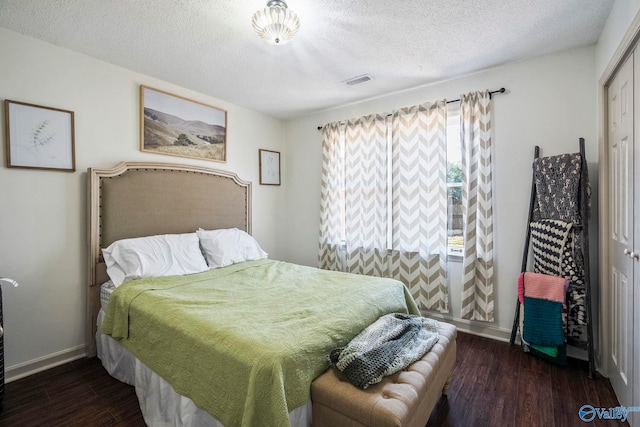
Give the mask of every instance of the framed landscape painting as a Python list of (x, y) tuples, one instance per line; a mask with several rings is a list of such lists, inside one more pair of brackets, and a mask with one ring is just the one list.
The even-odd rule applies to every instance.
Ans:
[(142, 85), (140, 89), (141, 105), (141, 151), (215, 161), (226, 162), (227, 144), (227, 111), (222, 109)]

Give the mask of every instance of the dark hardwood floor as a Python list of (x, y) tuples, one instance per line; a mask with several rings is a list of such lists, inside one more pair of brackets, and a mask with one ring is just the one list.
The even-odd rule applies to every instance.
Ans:
[(570, 359), (567, 367), (558, 366), (522, 352), (519, 346), (510, 346), (506, 343), (459, 332), (457, 340), (458, 347), (456, 364), (453, 371), (453, 379), (446, 399), (441, 399), (434, 410), (426, 427), (449, 426), (568, 426), (629, 426), (619, 420), (601, 420), (597, 418), (587, 423), (580, 420), (578, 412), (583, 405), (590, 405), (596, 408), (612, 408), (620, 406), (608, 379), (600, 378), (592, 380), (588, 378), (588, 363), (580, 360)]
[[(439, 401), (428, 423), (427, 427), (448, 426), (465, 427), (478, 426), (624, 426), (619, 420), (602, 421), (597, 418), (588, 424), (580, 420), (578, 412), (583, 405), (607, 408), (617, 407), (618, 402), (607, 379), (588, 380), (586, 362), (571, 360), (569, 367), (559, 367), (525, 354), (516, 346), (511, 347), (506, 343), (463, 333), (458, 333), (458, 356), (448, 397)], [(134, 389), (110, 377), (103, 369), (98, 359), (81, 359), (47, 371), (9, 383), (5, 388), (4, 410), (0, 415), (0, 426), (144, 426)]]

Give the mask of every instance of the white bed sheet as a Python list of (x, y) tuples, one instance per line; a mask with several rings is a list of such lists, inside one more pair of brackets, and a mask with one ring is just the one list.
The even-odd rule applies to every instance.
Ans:
[[(98, 331), (96, 335), (97, 355), (108, 373), (115, 378), (127, 384), (134, 385), (139, 402), (142, 414), (147, 425), (155, 427), (224, 427), (220, 422), (206, 412), (198, 408), (192, 400), (175, 392), (173, 387), (139, 360), (112, 338), (99, 332), (106, 313), (101, 309), (97, 319)], [(312, 419), (311, 407), (311, 400), (306, 404), (293, 410), (289, 415), (290, 424), (294, 427), (310, 427)]]

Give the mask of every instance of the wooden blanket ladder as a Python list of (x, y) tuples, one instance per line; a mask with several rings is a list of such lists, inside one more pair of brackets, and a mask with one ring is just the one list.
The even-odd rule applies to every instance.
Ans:
[[(586, 319), (586, 339), (578, 339), (567, 336), (567, 345), (586, 350), (589, 364), (589, 378), (594, 378), (596, 373), (595, 368), (593, 336), (589, 258), (589, 244), (588, 227), (589, 213), (588, 176), (587, 163), (585, 153), (585, 138), (579, 138), (580, 170), (579, 187), (577, 198), (580, 222), (572, 225), (579, 237), (580, 246), (575, 250), (581, 251), (584, 277), (582, 285), (571, 283), (570, 288), (584, 289), (584, 300)], [(529, 264), (529, 250), (531, 243), (531, 223), (536, 220), (535, 215), (538, 194), (536, 186), (536, 177), (534, 168), (532, 179), (530, 202), (522, 262), (521, 272), (526, 272)], [(519, 329), (521, 301), (517, 300), (510, 340), (510, 345), (514, 344)], [(540, 146), (535, 146), (533, 166), (540, 155)], [(557, 218), (544, 218), (548, 220)]]

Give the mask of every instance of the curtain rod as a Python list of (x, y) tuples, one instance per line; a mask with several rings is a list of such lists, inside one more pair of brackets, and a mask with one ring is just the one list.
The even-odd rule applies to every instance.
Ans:
[[(493, 91), (489, 91), (489, 96), (491, 100), (493, 94), (505, 93), (506, 91), (507, 90), (503, 87), (501, 88)], [(447, 104), (452, 103), (459, 102), (462, 100), (458, 98), (459, 99), (455, 99), (446, 101)], [(322, 130), (323, 128), (323, 126), (318, 126), (317, 128), (318, 130)], [(389, 116), (391, 116), (391, 114), (386, 115)]]
[[(502, 88), (493, 91), (489, 91), (489, 96), (491, 100), (493, 94), (506, 92), (506, 90), (503, 86)], [(451, 100), (447, 100), (446, 102), (447, 104), (461, 101), (462, 100), (458, 98), (458, 99)]]

